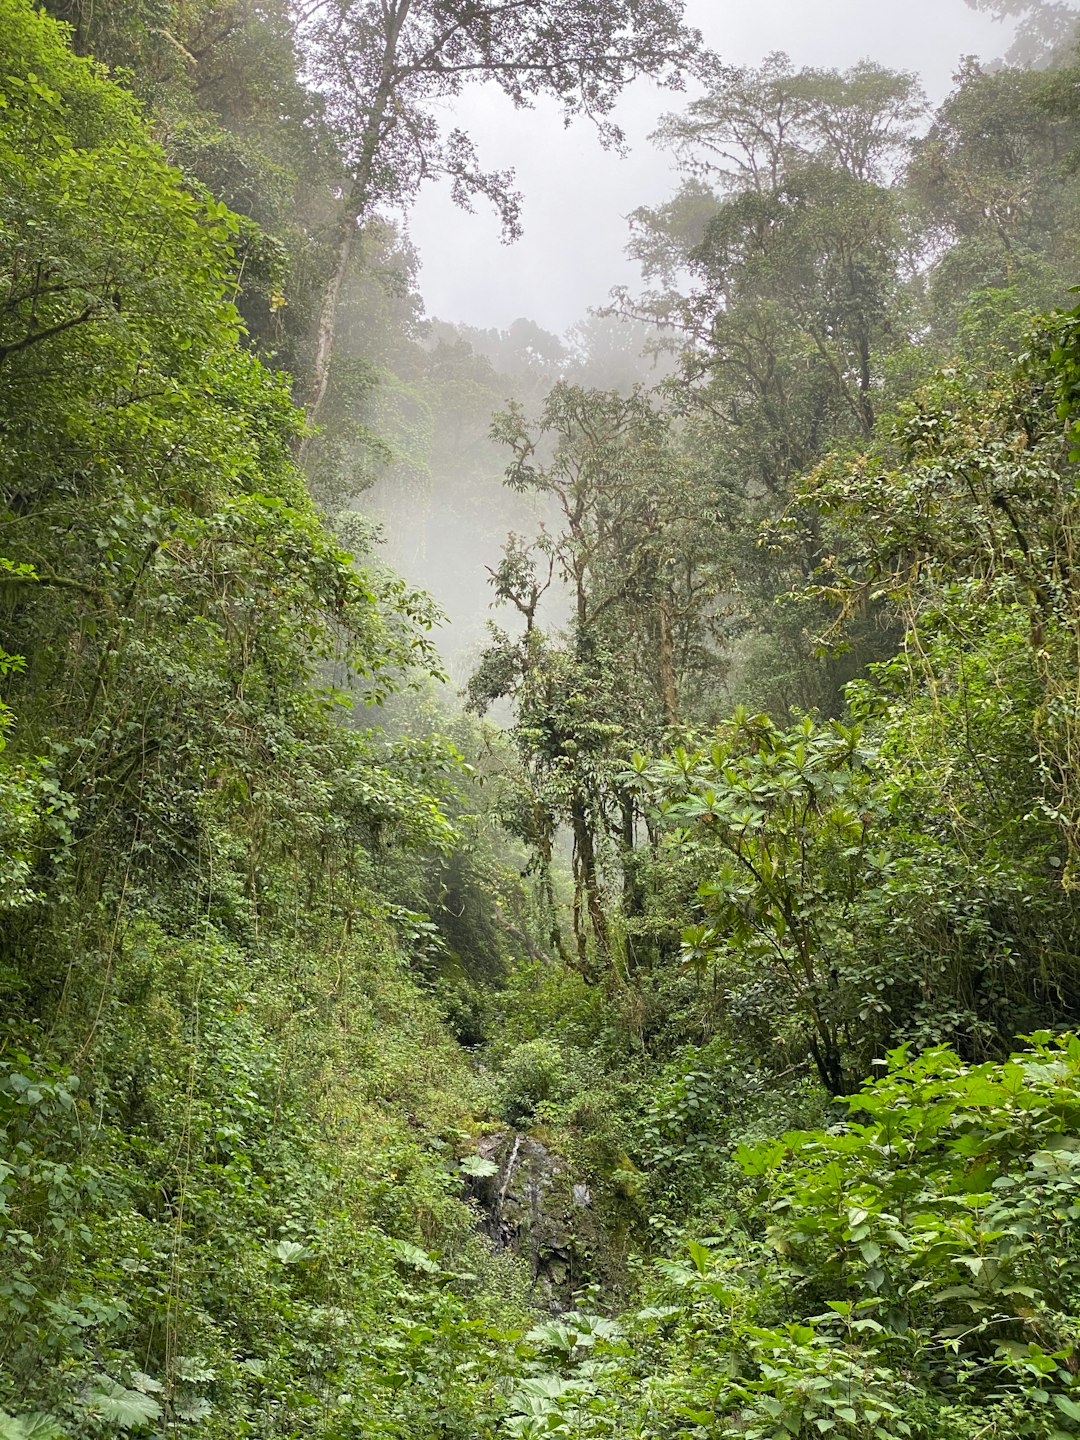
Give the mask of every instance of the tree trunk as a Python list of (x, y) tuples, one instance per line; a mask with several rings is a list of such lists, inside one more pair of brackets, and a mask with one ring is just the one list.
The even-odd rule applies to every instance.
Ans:
[(818, 1018), (814, 1021), (818, 1035), (810, 1037), (809, 1046), (819, 1077), (830, 1098), (834, 1099), (849, 1092), (850, 1087), (846, 1082), (841, 1055), (837, 1044), (828, 1027)]
[(575, 925), (580, 959), (584, 962), (584, 928), (581, 917), (582, 897), (584, 899), (592, 929), (602, 953), (607, 957), (609, 950), (606, 922), (603, 910), (598, 881), (593, 832), (589, 822), (584, 798), (579, 792), (574, 797), (571, 807), (571, 817), (576, 865)]
[(327, 392), (336, 333), (337, 312), (343, 283), (351, 262), (358, 228), (358, 217), (349, 205), (343, 218), (335, 250), (335, 260), (320, 309), (309, 397), (306, 408), (309, 431), (300, 441), (299, 456), (302, 463), (306, 455)]
[(659, 606), (659, 662), (662, 700), (666, 723), (671, 729), (678, 725), (678, 705), (675, 664), (674, 629), (670, 601), (667, 594), (661, 594)]
[(327, 393), (336, 336), (340, 296), (353, 256), (360, 227), (376, 198), (372, 193), (372, 178), (380, 145), (395, 123), (394, 117), (387, 118), (394, 92), (398, 43), (413, 0), (397, 0), (385, 12), (384, 46), (378, 86), (361, 135), (359, 156), (348, 192), (345, 197), (334, 250), (334, 261), (320, 308), (314, 357), (306, 408), (309, 430), (298, 446), (298, 457), (303, 463)]
[(636, 816), (634, 796), (628, 789), (618, 791), (620, 810), (620, 834), (623, 877), (623, 907), (625, 915), (632, 918), (642, 915), (644, 908), (644, 898), (641, 884), (636, 872), (635, 823)]
[(560, 925), (552, 872), (553, 835), (547, 814), (541, 808), (537, 845), (539, 856), (539, 871), (542, 896), (547, 904), (550, 927), (549, 934), (550, 941), (563, 964), (569, 966), (569, 957), (566, 950)]
[(872, 435), (876, 420), (872, 397), (871, 352), (869, 337), (864, 335), (859, 340), (860, 377), (860, 405), (864, 432), (868, 438)]

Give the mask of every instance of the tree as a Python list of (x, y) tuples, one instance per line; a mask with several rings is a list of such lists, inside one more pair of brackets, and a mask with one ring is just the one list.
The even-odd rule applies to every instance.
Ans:
[(518, 201), (510, 174), (483, 171), (469, 136), (457, 127), (444, 132), (439, 109), (473, 83), (494, 83), (515, 106), (526, 108), (542, 96), (555, 97), (568, 124), (577, 115), (594, 120), (604, 143), (618, 143), (621, 136), (610, 115), (619, 92), (634, 78), (644, 75), (677, 88), (696, 52), (700, 37), (682, 23), (683, 0), (402, 0), (320, 0), (302, 13), (301, 29), (313, 76), (324, 94), (346, 158), (349, 179), (336, 225), (335, 252), (320, 311), (308, 404), (309, 420), (317, 421), (328, 385), (341, 289), (356, 245), (358, 229), (380, 206), (396, 206), (408, 200), (426, 179), (440, 175), (449, 178), (455, 199), (466, 207), (477, 193), (495, 203), (511, 238), (518, 230)]
[[(288, 451), (301, 423), (284, 387), (241, 342), (240, 318), (232, 305), (236, 219), (223, 205), (193, 195), (145, 133), (133, 99), (60, 45), (54, 21), (5, 0), (2, 168), (6, 178), (0, 254), (0, 518), (9, 564), (2, 574), (6, 639), (27, 664), (3, 676), (15, 717), (8, 742), (13, 760), (48, 755), (56, 792), (73, 796), (66, 839), (56, 828), (35, 859), (43, 873), (55, 869), (54, 840), (78, 845), (80, 886), (109, 887), (119, 855), (136, 853), (135, 871), (194, 870), (234, 825), (246, 833), (243, 885), (258, 908), (265, 859), (277, 840), (269, 815), (290, 811), (297, 836), (326, 806), (326, 766), (359, 788), (366, 746), (332, 719), (339, 706), (320, 673), (336, 662), (343, 688), (361, 684), (371, 699), (391, 687), (394, 668), (431, 654), (414, 622), (430, 623), (428, 603), (388, 576), (362, 571), (323, 529)], [(368, 812), (353, 811), (354, 839), (395, 788), (393, 781)]]
[[(788, 455), (758, 468), (754, 481), (769, 488), (784, 488), (787, 476), (821, 451), (845, 412), (864, 435), (872, 428), (874, 374), (894, 319), (906, 238), (890, 185), (909, 149), (915, 123), (926, 106), (914, 77), (863, 64), (846, 73), (792, 70), (786, 55), (773, 55), (757, 70), (721, 70), (707, 95), (663, 123), (656, 137), (673, 151), (687, 182), (673, 204), (659, 211), (639, 210), (634, 217), (634, 247), (649, 277), (669, 285), (668, 293), (648, 296), (641, 309), (681, 329), (691, 372), (709, 378), (731, 371), (731, 393), (710, 397), (710, 407), (725, 409), (738, 429), (748, 403), (760, 412), (748, 426), (799, 437), (809, 422), (795, 419), (800, 392), (820, 390), (811, 403), (813, 432)], [(671, 282), (688, 267), (696, 284), (688, 295), (671, 290)], [(829, 402), (839, 411), (831, 422), (826, 417)]]
[[(541, 854), (547, 854), (558, 823), (567, 823), (573, 835), (575, 872), (575, 930), (582, 958), (586, 939), (580, 919), (586, 910), (601, 948), (607, 947), (601, 879), (602, 849), (608, 835), (617, 841), (624, 872), (624, 896), (634, 908), (635, 799), (617, 778), (632, 748), (655, 743), (685, 723), (689, 712), (706, 704), (711, 682), (722, 670), (727, 578), (720, 541), (730, 518), (729, 498), (711, 473), (694, 464), (671, 417), (641, 388), (625, 396), (563, 383), (551, 390), (536, 424), (529, 424), (519, 406), (496, 418), (492, 431), (513, 453), (506, 484), (548, 500), (552, 520), (531, 543), (512, 536), (491, 579), (500, 603), (514, 606), (525, 622), (525, 635), (516, 640), (498, 631), (468, 689), (477, 710), (502, 696), (513, 696), (517, 707), (515, 734), (533, 780), (538, 812), (543, 815)], [(553, 638), (538, 626), (538, 606), (557, 576), (571, 610), (566, 636)]]
[(808, 1051), (826, 1089), (838, 1095), (890, 1045), (952, 1043), (969, 1060), (1001, 1056), (1018, 1033), (1075, 1022), (1078, 995), (1076, 890), (1080, 887), (1080, 719), (1076, 691), (1080, 620), (1075, 581), (1080, 313), (1049, 318), (1030, 336), (1024, 365), (987, 378), (954, 368), (920, 391), (859, 455), (831, 456), (800, 484), (798, 500), (813, 507), (830, 547), (813, 584), (817, 597), (837, 607), (839, 629), (870, 606), (885, 604), (905, 627), (899, 652), (846, 690), (854, 726), (803, 724), (791, 733), (744, 712), (697, 751), (680, 750), (660, 764), (634, 761), (658, 807), (653, 825), (667, 827), (670, 867), (705, 907), (705, 919), (684, 932), (685, 958), (719, 986), (724, 1033), (755, 1032), (760, 1049), (798, 1063)]
[[(321, 1418), (320, 1428), (433, 1435), (456, 1410), (422, 1346), (431, 1407), (394, 1420), (374, 1392), (361, 1336), (406, 1320), (384, 1297), (396, 1288), (391, 1257), (377, 1271), (351, 1247), (365, 1228), (382, 1255), (390, 1228), (433, 1236), (368, 1205), (363, 1159), (336, 1200), (345, 1148), (329, 1137), (349, 1108), (366, 1158), (391, 1142), (388, 1109), (370, 1132), (348, 1077), (375, 1073), (361, 1053), (368, 1017), (383, 1044), (397, 1022), (453, 1066), (453, 1050), (405, 976), (385, 918), (395, 894), (374, 876), (407, 835), (438, 852), (451, 832), (434, 799), (456, 761), (452, 746), (384, 745), (371, 727), (341, 723), (352, 699), (377, 700), (412, 661), (424, 662), (430, 607), (396, 579), (344, 552), (321, 524), (290, 450), (303, 420), (285, 386), (244, 344), (235, 295), (239, 220), (165, 162), (134, 99), (92, 62), (72, 55), (66, 31), (27, 0), (0, 0), (0, 602), (6, 647), (0, 650), (0, 989), (0, 1130), (11, 1165), (0, 1166), (0, 1432), (47, 1435), (172, 1426), (183, 1413), (224, 1433), (311, 1429), (291, 1399), (258, 1419), (243, 1378), (227, 1379), (208, 1400), (203, 1382), (223, 1373), (236, 1341), (273, 1330), (284, 1392), (311, 1395), (325, 1366), (348, 1378), (354, 1417)], [(309, 1347), (331, 1294), (350, 1313), (349, 1336)], [(308, 1236), (351, 1283), (307, 1286), (309, 1248)], [(419, 950), (425, 919), (397, 910), (394, 922)], [(404, 1125), (395, 1163), (424, 1151)], [(385, 1017), (363, 1002), (385, 981)], [(442, 1155), (431, 1196), (448, 1195)], [(424, 1113), (423, 1080), (407, 1102)]]
[[(558, 529), (543, 534), (537, 548), (551, 558), (571, 597), (578, 653), (583, 655), (601, 638), (640, 685), (636, 704), (647, 726), (677, 728), (684, 718), (683, 707), (706, 676), (714, 673), (721, 626), (717, 603), (727, 580), (717, 556), (716, 539), (726, 526), (730, 499), (712, 476), (695, 464), (669, 414), (639, 387), (625, 397), (561, 382), (548, 396), (536, 426), (530, 426), (517, 406), (496, 419), (492, 432), (514, 452), (506, 480), (510, 488), (549, 497), (555, 503)], [(500, 599), (512, 598), (514, 587), (502, 570), (493, 577)], [(548, 464), (537, 459), (552, 444), (555, 450)], [(521, 558), (512, 550), (506, 557), (515, 566)]]
[(320, 229), (342, 182), (340, 159), (324, 115), (323, 99), (304, 82), (288, 0), (109, 0), (46, 0), (42, 8), (72, 25), (72, 48), (105, 64), (115, 79), (135, 94), (153, 116), (155, 135), (170, 161), (182, 169), (192, 185), (206, 189), (240, 218), (233, 242), (240, 261), (235, 298), (253, 348), (277, 367), (302, 376), (319, 297)]
[(1075, 40), (1080, 14), (1072, 0), (964, 0), (970, 8), (989, 12), (996, 21), (1014, 20), (1016, 25), (1012, 42), (1006, 54), (1009, 63), (1021, 67), (1046, 68), (1060, 63)]
[(750, 190), (763, 195), (774, 193), (790, 170), (805, 160), (827, 160), (859, 179), (885, 183), (899, 169), (910, 143), (912, 129), (926, 107), (916, 76), (864, 61), (845, 72), (806, 68), (794, 72), (788, 55), (774, 51), (757, 69), (714, 65), (707, 75), (708, 93), (690, 104), (684, 114), (667, 116), (653, 137), (676, 154), (683, 173), (702, 178), (725, 194)]
[(849, 542), (833, 548), (816, 581), (840, 622), (872, 601), (888, 604), (907, 631), (900, 652), (849, 693), (852, 704), (874, 722), (881, 746), (903, 783), (892, 813), (904, 831), (912, 869), (932, 878), (910, 890), (916, 934), (934, 935), (929, 922), (946, 890), (956, 899), (952, 915), (931, 940), (943, 963), (940, 980), (927, 980), (927, 1018), (938, 1025), (954, 1010), (958, 1042), (968, 1054), (997, 1050), (1015, 1033), (1074, 1019), (1077, 1003), (1075, 890), (1080, 886), (1080, 717), (1075, 696), (1080, 620), (1075, 581), (1077, 385), (1080, 316), (1072, 312), (1048, 318), (1029, 335), (1025, 361), (987, 377), (957, 367), (919, 391), (861, 457), (831, 459), (805, 481), (806, 498)]
[[(781, 712), (790, 704), (837, 710), (839, 685), (859, 663), (823, 666), (813, 658), (801, 617), (773, 601), (814, 570), (821, 553), (821, 532), (807, 512), (776, 546), (776, 527), (796, 477), (838, 445), (862, 443), (872, 433), (891, 355), (903, 349), (909, 328), (907, 284), (918, 254), (895, 184), (925, 102), (914, 77), (864, 64), (844, 73), (793, 69), (785, 55), (773, 55), (759, 69), (721, 69), (713, 75), (709, 93), (666, 121), (657, 134), (673, 150), (686, 180), (672, 203), (635, 214), (633, 246), (656, 289), (627, 307), (668, 327), (679, 350), (684, 382), (676, 391), (676, 405), (696, 419), (698, 442), (746, 505), (733, 556), (748, 616), (748, 646), (768, 646), (746, 653), (745, 668), (779, 681), (762, 687), (757, 701)], [(768, 527), (769, 548), (757, 545), (761, 525)], [(881, 640), (868, 633), (867, 648)]]
[(951, 348), (963, 323), (963, 313), (973, 296), (995, 292), (1008, 297), (1008, 308), (1017, 318), (1014, 334), (1022, 333), (1030, 317), (1063, 301), (1074, 278), (1074, 259), (1080, 225), (1075, 180), (1070, 173), (1070, 157), (1080, 142), (1075, 105), (1060, 104), (1070, 90), (1067, 71), (1051, 77), (1019, 69), (983, 70), (975, 61), (966, 61), (954, 89), (938, 109), (928, 133), (915, 144), (906, 184), (920, 215), (924, 250), (933, 263), (928, 270), (928, 318), (943, 349)]
[(889, 863), (880, 832), (889, 797), (859, 727), (845, 728), (837, 722), (818, 730), (809, 718), (787, 734), (762, 717), (739, 711), (706, 753), (677, 750), (672, 757), (647, 767), (643, 757), (635, 758), (635, 774), (643, 777), (675, 864), (684, 845), (705, 873), (697, 889), (708, 919), (684, 930), (684, 958), (690, 965), (713, 971), (723, 989), (731, 1029), (753, 1027), (766, 1054), (801, 1062), (808, 1051), (823, 1086), (833, 1096), (845, 1094), (851, 1081), (851, 1051), (865, 1064), (864, 1028), (871, 1017), (865, 961), (882, 929), (882, 911), (863, 899), (868, 890), (878, 901)]

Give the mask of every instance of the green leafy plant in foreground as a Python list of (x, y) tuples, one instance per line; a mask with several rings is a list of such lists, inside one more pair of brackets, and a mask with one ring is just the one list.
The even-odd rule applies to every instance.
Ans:
[[(722, 1389), (722, 1408), (749, 1405), (755, 1423), (733, 1433), (770, 1436), (822, 1433), (889, 1436), (946, 1434), (958, 1403), (981, 1415), (986, 1435), (1063, 1436), (1080, 1433), (1080, 1399), (1076, 1355), (1080, 1264), (1080, 1037), (1040, 1034), (1007, 1063), (970, 1066), (942, 1047), (914, 1057), (902, 1049), (890, 1054), (882, 1074), (846, 1100), (850, 1119), (829, 1129), (791, 1132), (771, 1142), (740, 1147), (737, 1160), (760, 1187), (758, 1200), (769, 1219), (764, 1241), (771, 1259), (751, 1265), (752, 1285), (732, 1284), (730, 1250), (691, 1246), (691, 1265), (667, 1265), (668, 1277), (700, 1304), (719, 1304), (718, 1329), (739, 1352), (735, 1377)], [(766, 1309), (796, 1317), (782, 1326), (749, 1324), (766, 1296)]]
[(1005, 1064), (966, 1065), (944, 1047), (913, 1056), (900, 1048), (883, 1061), (882, 1072), (846, 1101), (848, 1121), (740, 1147), (736, 1155), (766, 1222), (756, 1236), (716, 1223), (724, 1233), (687, 1243), (683, 1258), (656, 1261), (643, 1308), (625, 1313), (617, 1327), (589, 1332), (571, 1316), (526, 1338), (526, 1376), (511, 1398), (514, 1435), (629, 1436), (652, 1440), (791, 1440), (830, 1435), (840, 1440), (1062, 1440), (1080, 1433), (1076, 1320), (1080, 1269), (1080, 1036), (1039, 1034)]

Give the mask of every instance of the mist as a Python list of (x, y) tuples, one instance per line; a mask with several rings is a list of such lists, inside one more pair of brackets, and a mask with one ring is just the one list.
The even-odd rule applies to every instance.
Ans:
[[(454, 115), (476, 139), (485, 165), (515, 169), (524, 199), (525, 236), (513, 245), (502, 244), (496, 216), (479, 206), (469, 215), (454, 205), (446, 185), (433, 185), (422, 193), (407, 222), (421, 261), (419, 282), (429, 314), (471, 326), (504, 328), (523, 315), (560, 334), (592, 307), (604, 304), (613, 285), (634, 285), (638, 270), (626, 257), (626, 217), (640, 205), (662, 202), (672, 189), (670, 159), (649, 138), (662, 114), (678, 108), (691, 96), (639, 81), (622, 98), (615, 115), (626, 135), (625, 154), (603, 150), (588, 123), (565, 129), (553, 103), (518, 112), (494, 86), (471, 92)], [(866, 57), (890, 68), (917, 72), (932, 103), (944, 98), (962, 55), (976, 54), (989, 61), (1007, 50), (1013, 28), (956, 0), (916, 0), (904, 6), (855, 0), (765, 0), (752, 6), (732, 0), (691, 0), (686, 11), (710, 48), (729, 64), (754, 66), (773, 51), (787, 52), (795, 67), (847, 68)]]
[[(461, 368), (450, 397), (429, 385), (420, 401), (404, 399), (399, 382), (383, 380), (375, 422), (384, 429), (397, 456), (356, 503), (382, 526), (385, 559), (411, 582), (432, 594), (447, 619), (438, 641), (454, 687), (463, 686), (484, 645), (489, 620), (513, 627), (510, 615), (492, 612), (491, 574), (508, 533), (533, 534), (553, 517), (502, 484), (507, 458), (487, 437), (490, 415), (514, 399), (534, 409), (558, 378), (625, 393), (634, 384), (655, 385), (671, 362), (643, 353), (649, 330), (588, 318), (620, 286), (632, 295), (642, 288), (640, 265), (628, 255), (629, 217), (638, 207), (664, 204), (678, 185), (670, 155), (651, 138), (661, 117), (685, 106), (694, 95), (639, 82), (622, 96), (614, 116), (626, 135), (623, 151), (604, 150), (588, 122), (565, 129), (553, 101), (517, 111), (494, 85), (468, 92), (447, 118), (474, 135), (484, 165), (514, 169), (524, 200), (524, 237), (504, 245), (494, 212), (455, 206), (445, 184), (426, 187), (405, 220), (404, 243), (414, 269), (398, 280), (433, 320), (426, 326), (400, 310), (385, 330), (371, 323), (369, 295), (356, 343), (359, 354), (380, 356), (373, 330), (390, 336), (382, 362), (396, 375)], [(848, 0), (770, 0), (751, 6), (714, 0), (692, 0), (687, 13), (710, 47), (727, 63), (753, 67), (775, 51), (788, 54), (793, 68), (845, 69), (865, 59), (918, 75), (931, 107), (946, 96), (963, 56), (978, 55), (991, 62), (1008, 48), (1013, 29), (957, 0), (915, 0), (901, 8)], [(546, 599), (548, 623), (556, 624), (564, 612), (557, 583)]]

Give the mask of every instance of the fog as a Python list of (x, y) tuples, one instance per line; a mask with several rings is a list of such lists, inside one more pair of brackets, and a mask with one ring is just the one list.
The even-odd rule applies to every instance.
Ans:
[[(613, 286), (634, 283), (636, 270), (625, 258), (626, 216), (637, 207), (665, 199), (673, 186), (668, 158), (647, 139), (662, 114), (680, 106), (685, 96), (640, 82), (623, 98), (616, 115), (628, 138), (625, 156), (603, 151), (587, 122), (565, 130), (554, 104), (517, 112), (494, 86), (471, 93), (453, 111), (455, 121), (476, 137), (481, 158), (488, 168), (514, 168), (524, 197), (524, 237), (513, 246), (502, 245), (495, 214), (479, 207), (471, 216), (454, 206), (445, 187), (429, 186), (414, 209), (408, 225), (422, 262), (420, 285), (430, 315), (470, 325), (504, 328), (518, 316), (527, 316), (559, 334), (604, 300)], [(786, 51), (796, 66), (847, 67), (864, 58), (919, 74), (932, 101), (944, 97), (961, 55), (999, 56), (1007, 47), (1011, 30), (957, 0), (753, 0), (688, 0), (687, 17), (702, 30), (707, 45), (729, 63), (754, 66), (771, 51)]]
[[(454, 206), (445, 188), (428, 187), (407, 220), (408, 233), (421, 261), (418, 282), (427, 314), (444, 322), (424, 344), (455, 343), (462, 327), (471, 327), (466, 340), (490, 368), (487, 376), (469, 376), (466, 407), (455, 409), (431, 387), (424, 422), (428, 459), (417, 470), (417, 415), (402, 420), (402, 445), (410, 452), (409, 466), (393, 466), (359, 503), (384, 526), (387, 559), (411, 581), (432, 593), (450, 620), (439, 643), (455, 684), (463, 684), (480, 653), (490, 612), (489, 574), (508, 529), (534, 535), (543, 512), (507, 492), (501, 481), (506, 458), (486, 437), (490, 413), (515, 395), (533, 409), (560, 372), (604, 388), (625, 388), (632, 379), (650, 377), (644, 364), (636, 372), (607, 340), (592, 357), (555, 356), (559, 344), (534, 326), (560, 337), (608, 298), (614, 286), (638, 287), (639, 273), (625, 255), (630, 211), (666, 200), (678, 185), (668, 156), (648, 139), (661, 116), (684, 105), (688, 95), (639, 82), (622, 98), (616, 116), (626, 135), (625, 154), (605, 153), (587, 122), (566, 130), (554, 104), (516, 112), (494, 87), (476, 90), (445, 116), (471, 133), (486, 167), (515, 169), (523, 198), (524, 239), (503, 246), (496, 216), (481, 207), (471, 214)], [(772, 51), (786, 51), (795, 67), (846, 68), (865, 58), (919, 74), (931, 102), (944, 98), (962, 55), (978, 54), (989, 61), (1007, 50), (1012, 31), (958, 0), (910, 0), (904, 5), (859, 0), (689, 0), (688, 15), (725, 62), (753, 67)], [(536, 325), (510, 329), (523, 316)], [(517, 616), (495, 617), (512, 629)]]

